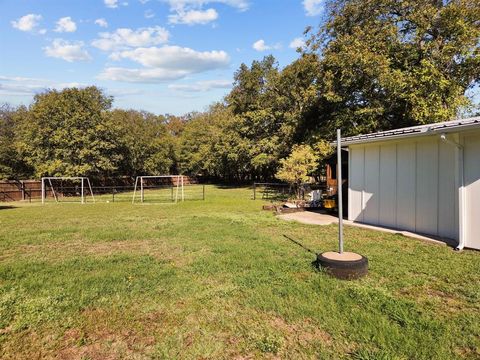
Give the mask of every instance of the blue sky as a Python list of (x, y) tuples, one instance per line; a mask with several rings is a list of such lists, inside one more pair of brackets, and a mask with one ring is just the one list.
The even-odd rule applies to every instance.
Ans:
[(29, 104), (34, 94), (46, 88), (61, 88), (71, 86), (97, 85), (115, 97), (114, 107), (140, 109), (158, 113), (183, 114), (190, 111), (202, 111), (211, 103), (220, 99), (229, 91), (235, 71), (242, 62), (249, 64), (254, 60), (272, 53), (283, 67), (299, 56), (293, 47), (301, 45), (302, 33), (306, 26), (320, 24), (323, 0), (41, 0), (0, 0), (0, 101), (15, 104)]

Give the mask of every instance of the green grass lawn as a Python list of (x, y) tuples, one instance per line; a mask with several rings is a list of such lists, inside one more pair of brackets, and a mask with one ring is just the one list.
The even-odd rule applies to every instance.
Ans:
[(263, 202), (250, 200), (251, 190), (207, 187), (206, 200), (171, 204), (132, 205), (128, 203), (66, 204), (13, 204), (0, 210), (0, 359), (43, 358), (76, 359), (243, 359), (260, 358), (301, 359), (478, 359), (480, 355), (480, 253), (468, 250), (458, 253), (447, 247), (429, 244), (401, 236), (348, 227), (345, 231), (346, 250), (354, 250), (369, 257), (370, 276), (356, 281), (339, 281), (320, 272), (311, 265), (314, 255), (288, 240), (287, 236), (318, 252), (336, 249), (337, 226), (312, 226), (278, 220), (270, 212), (260, 211)]

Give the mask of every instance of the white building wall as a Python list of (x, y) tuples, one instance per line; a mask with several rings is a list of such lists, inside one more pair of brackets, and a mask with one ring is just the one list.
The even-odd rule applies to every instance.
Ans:
[(465, 197), (466, 202), (465, 207), (466, 216), (465, 223), (465, 233), (466, 237), (465, 246), (471, 248), (480, 249), (480, 132), (465, 135), (463, 140), (465, 152), (464, 155), (464, 167), (466, 196)]
[(403, 230), (410, 230), (415, 228), (416, 210), (416, 144), (414, 143), (403, 142), (397, 144), (396, 160), (397, 160), (396, 166), (397, 170), (396, 182), (396, 228)]
[(458, 224), (456, 217), (458, 204), (457, 198), (457, 187), (455, 181), (455, 147), (443, 142), (436, 136), (432, 136), (379, 143), (350, 146), (349, 151), (350, 170), (349, 175), (349, 219), (370, 224), (383, 226), (454, 239), (458, 239)]
[(349, 219), (352, 220), (362, 222), (364, 221), (364, 215), (363, 211), (364, 205), (363, 200), (365, 168), (364, 163), (365, 159), (363, 146), (362, 148), (356, 148), (355, 151), (350, 150), (349, 155), (349, 180), (348, 178), (349, 188), (348, 195)]
[(397, 179), (396, 152), (396, 144), (387, 145), (389, 144), (380, 147), (380, 162), (379, 166), (381, 170), (382, 175), (379, 182), (379, 194), (378, 198), (379, 202), (379, 212), (378, 223), (383, 224), (389, 227), (396, 227), (396, 195), (397, 197), (396, 188)]

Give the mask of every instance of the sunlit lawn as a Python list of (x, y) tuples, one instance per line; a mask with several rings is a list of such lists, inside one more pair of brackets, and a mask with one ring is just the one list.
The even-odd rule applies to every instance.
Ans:
[(399, 236), (346, 227), (346, 247), (368, 256), (371, 264), (369, 277), (353, 282), (338, 281), (318, 271), (311, 265), (314, 255), (288, 240), (285, 235), (316, 251), (335, 249), (337, 226), (318, 227), (282, 221), (261, 209), (262, 200), (251, 201), (251, 190), (207, 187), (206, 200), (171, 204), (132, 205), (129, 201), (113, 203), (102, 197), (96, 204), (9, 204), (0, 210), (0, 359), (43, 358), (82, 359), (194, 359), (198, 358), (221, 359), (279, 358), (284, 359), (447, 359), (480, 357), (480, 252), (466, 251), (459, 253), (447, 248)]

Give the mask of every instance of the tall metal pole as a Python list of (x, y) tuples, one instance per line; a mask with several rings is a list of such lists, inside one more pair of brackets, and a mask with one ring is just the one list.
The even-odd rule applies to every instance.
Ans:
[(337, 184), (338, 188), (337, 193), (338, 207), (339, 229), (339, 253), (342, 254), (343, 252), (343, 208), (342, 185), (342, 171), (341, 148), (341, 130), (337, 128)]

